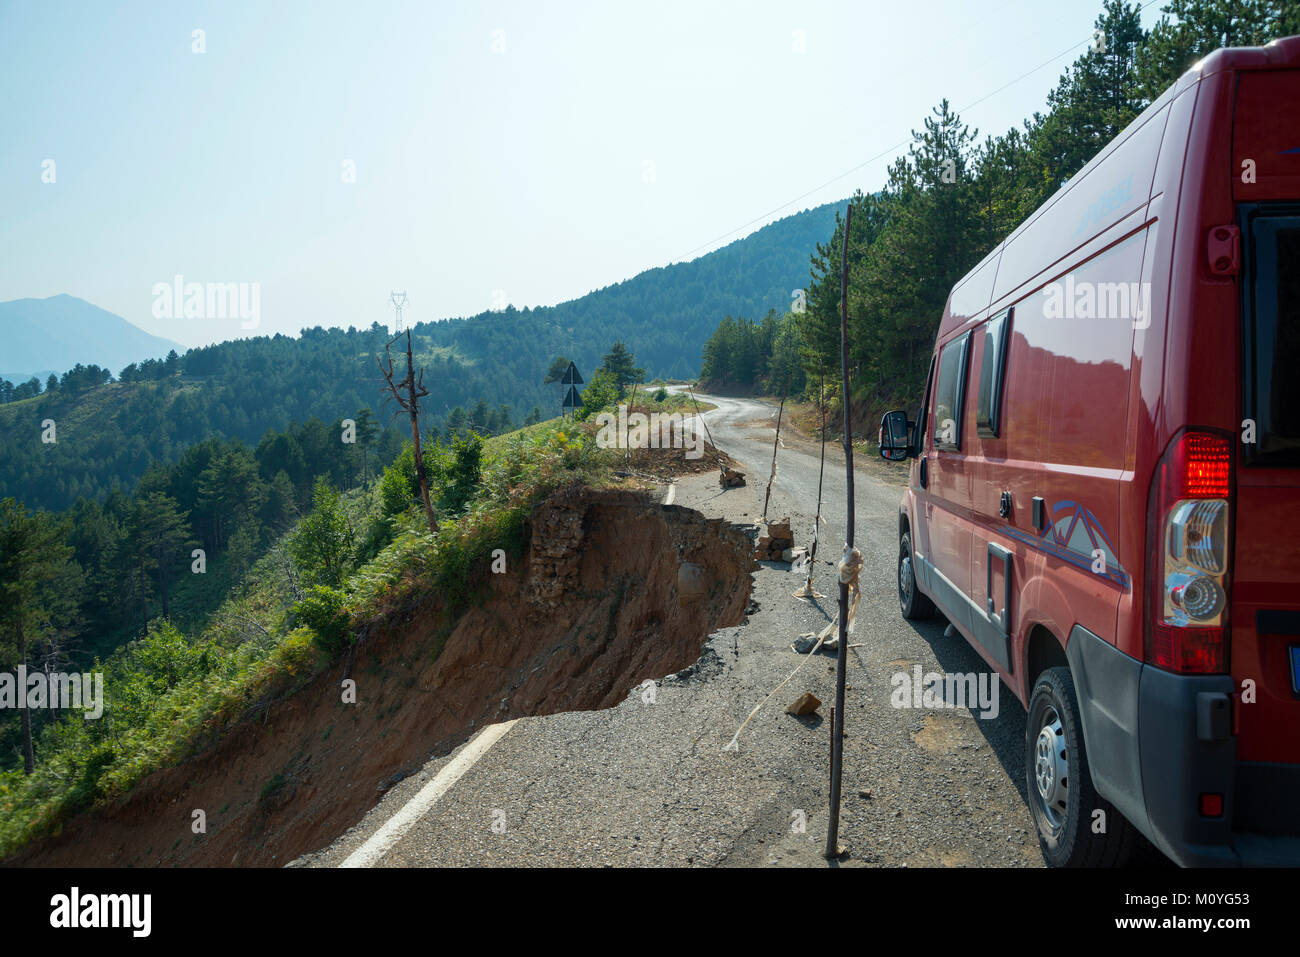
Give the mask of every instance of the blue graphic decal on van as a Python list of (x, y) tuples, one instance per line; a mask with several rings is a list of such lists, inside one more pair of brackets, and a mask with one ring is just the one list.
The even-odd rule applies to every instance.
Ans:
[[(1127, 590), (1131, 587), (1131, 577), (1121, 566), (1105, 531), (1096, 517), (1085, 505), (1071, 501), (1064, 501), (1051, 506), (1053, 522), (1037, 536), (1017, 529), (1007, 529), (1007, 535), (1114, 582)], [(1104, 571), (1095, 571), (1099, 558), (1104, 561)]]

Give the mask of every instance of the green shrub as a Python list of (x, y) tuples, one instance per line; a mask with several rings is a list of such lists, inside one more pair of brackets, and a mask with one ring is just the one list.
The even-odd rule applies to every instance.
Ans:
[(452, 450), (453, 460), (446, 474), (446, 484), (439, 504), (453, 515), (459, 515), (473, 499), (479, 487), (482, 468), (483, 439), (472, 431), (468, 436), (457, 435), (453, 441)]
[(296, 619), (310, 628), (316, 645), (333, 658), (338, 656), (351, 645), (353, 639), (349, 617), (345, 607), (345, 597), (340, 590), (323, 585), (316, 585), (311, 588), (303, 599), (296, 603), (293, 610)]
[(394, 518), (381, 514), (371, 518), (367, 523), (365, 532), (358, 546), (354, 559), (354, 564), (359, 567), (364, 565), (371, 561), (386, 547), (392, 542), (395, 536)]
[(619, 385), (614, 375), (602, 368), (592, 374), (582, 394), (583, 406), (576, 411), (575, 417), (579, 420), (584, 420), (593, 414), (617, 402), (620, 397)]
[(414, 481), (407, 478), (395, 462), (384, 470), (379, 486), (380, 505), (383, 514), (390, 517), (402, 514), (413, 505), (415, 498)]
[(314, 511), (301, 521), (288, 546), (294, 558), (307, 580), (333, 586), (341, 585), (348, 570), (348, 564), (354, 547), (353, 530), (344, 511), (339, 493), (331, 487), (325, 479), (321, 478), (316, 481), (313, 494)]
[[(407, 442), (389, 467), (385, 469), (380, 484), (381, 501), (386, 515), (402, 514), (421, 499), (416, 471), (413, 443)], [(448, 472), (452, 465), (452, 452), (439, 442), (423, 445), (422, 454), (427, 479), (432, 495), (435, 489), (444, 484)]]

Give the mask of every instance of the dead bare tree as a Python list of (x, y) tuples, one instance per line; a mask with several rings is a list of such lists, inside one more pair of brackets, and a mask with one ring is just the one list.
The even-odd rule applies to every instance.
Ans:
[[(438, 534), (439, 527), (432, 507), (422, 453), (418, 419), (418, 399), (428, 394), (428, 390), (422, 385), (422, 368), (417, 376), (414, 369), (410, 333), (409, 329), (386, 343), (387, 369), (382, 361), (376, 359), (386, 380), (388, 390), (401, 408), (409, 414), (413, 436), (415, 467), (426, 516), (431, 533)], [(405, 378), (395, 383), (390, 346), (404, 335), (406, 339), (406, 358), (407, 372)]]
[(273, 552), (276, 562), (280, 567), (292, 602), (300, 601), (303, 597), (297, 566), (289, 555), (282, 541), (274, 545)]

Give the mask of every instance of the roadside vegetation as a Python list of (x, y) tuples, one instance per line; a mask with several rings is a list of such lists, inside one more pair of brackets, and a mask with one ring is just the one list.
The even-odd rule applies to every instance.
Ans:
[[(424, 459), (440, 528), (431, 535), (418, 502), (413, 446), (408, 442), (380, 474), (343, 493), (324, 475), (314, 482), (305, 516), (282, 530), (199, 626), (182, 630), (176, 619), (157, 614), (142, 635), (76, 670), (103, 672), (104, 714), (94, 721), (68, 711), (36, 729), (32, 772), (17, 764), (0, 771), (0, 859), (10, 855), (34, 838), (56, 832), (76, 812), (124, 794), (149, 773), (178, 762), (352, 654), (355, 647), (397, 607), (433, 595), (452, 620), (483, 595), (494, 559), (517, 569), (526, 552), (528, 520), (535, 504), (555, 490), (582, 484), (599, 487), (620, 481), (612, 472), (622, 454), (595, 446), (595, 422), (572, 418), (545, 421), (485, 440), (473, 432), (425, 446)], [(27, 513), (11, 502), (0, 530), (11, 535), (24, 528), (34, 544), (58, 542), (59, 523), (45, 512)], [(655, 391), (638, 394), (637, 408), (677, 408), (684, 397)], [(28, 594), (32, 622), (46, 620), (54, 594), (35, 589)], [(67, 547), (49, 553), (46, 560), (75, 574)]]

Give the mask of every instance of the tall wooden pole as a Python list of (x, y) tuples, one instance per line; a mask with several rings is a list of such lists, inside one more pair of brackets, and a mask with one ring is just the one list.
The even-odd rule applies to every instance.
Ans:
[[(848, 640), (849, 584), (841, 579), (839, 586), (839, 637), (837, 651), (836, 695), (832, 723), (833, 744), (831, 761), (830, 810), (825, 854), (827, 858), (838, 858), (842, 853), (838, 837), (842, 782), (842, 760), (846, 670)], [(846, 520), (846, 557), (852, 552), (854, 539), (854, 485), (848, 361), (847, 308), (848, 269), (847, 263), (852, 207), (851, 202), (846, 214), (842, 248), (841, 275), (841, 352), (843, 431), (846, 471), (847, 511)]]

